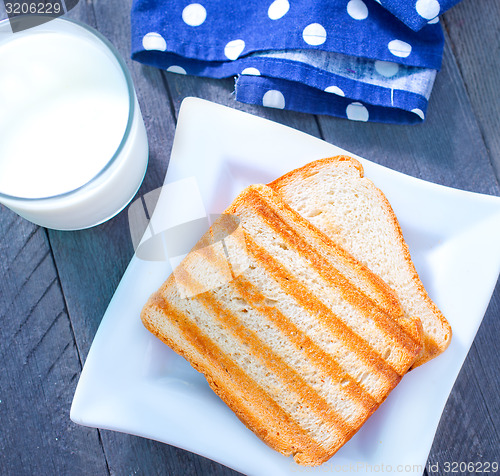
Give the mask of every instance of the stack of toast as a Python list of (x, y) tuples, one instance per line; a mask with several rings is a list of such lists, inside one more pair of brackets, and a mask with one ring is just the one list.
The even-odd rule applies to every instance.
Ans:
[(379, 406), (410, 368), (420, 365), (443, 351), (451, 339), (450, 326), (424, 290), (416, 272), (396, 218), (385, 196), (363, 174), (362, 166), (355, 159), (342, 156), (314, 162), (287, 174), (268, 185), (253, 185), (244, 190), (163, 285), (150, 297), (141, 314), (143, 325), (204, 374), (212, 388), (248, 427), (270, 446), (285, 455), (292, 455), (298, 464), (314, 466), (323, 463), (348, 441)]

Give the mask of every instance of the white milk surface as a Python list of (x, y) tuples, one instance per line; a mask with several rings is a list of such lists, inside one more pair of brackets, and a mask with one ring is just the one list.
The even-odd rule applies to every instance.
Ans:
[(49, 197), (73, 190), (88, 182), (107, 164), (119, 146), (126, 128), (129, 110), (129, 99), (126, 81), (118, 65), (109, 54), (84, 37), (47, 31), (39, 32), (10, 35), (8, 39), (0, 38), (0, 192), (19, 197), (34, 198)]

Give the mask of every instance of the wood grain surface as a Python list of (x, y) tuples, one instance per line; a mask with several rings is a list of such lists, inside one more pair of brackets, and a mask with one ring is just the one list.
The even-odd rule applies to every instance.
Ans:
[[(228, 475), (237, 473), (212, 461), (162, 443), (114, 432), (86, 428), (70, 422), (69, 411), (76, 384), (100, 321), (133, 253), (128, 231), (127, 214), (123, 213), (99, 227), (77, 232), (62, 232), (44, 229), (30, 224), (0, 204), (0, 475)], [(426, 180), (471, 191), (500, 195), (500, 3), (496, 0), (464, 0), (443, 16), (446, 43), (442, 70), (438, 75), (431, 99), (426, 122), (417, 126), (402, 126), (352, 122), (331, 117), (302, 114), (237, 103), (232, 96), (233, 81), (204, 79), (168, 73), (130, 61), (129, 15), (131, 0), (82, 1), (67, 15), (94, 26), (117, 47), (130, 68), (149, 137), (150, 159), (148, 170), (139, 195), (161, 186), (166, 172), (180, 103), (187, 96), (200, 97), (282, 123), (328, 141), (373, 161)], [(500, 462), (500, 383), (497, 373), (500, 366), (500, 355), (496, 349), (500, 333), (500, 285), (497, 285), (483, 322), (444, 411), (429, 458), (428, 466), (448, 462)], [(425, 470), (429, 476), (446, 473)], [(0, 18), (7, 16), (0, 2)]]

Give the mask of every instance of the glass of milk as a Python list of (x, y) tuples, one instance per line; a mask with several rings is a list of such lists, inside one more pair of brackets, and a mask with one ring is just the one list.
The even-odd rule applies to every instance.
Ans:
[(14, 34), (7, 20), (0, 22), (0, 202), (30, 221), (49, 228), (65, 230), (83, 229), (99, 224), (114, 216), (130, 202), (142, 182), (148, 162), (148, 146), (146, 132), (131, 78), (125, 64), (113, 46), (96, 31), (85, 25), (67, 19), (59, 18), (42, 25)]

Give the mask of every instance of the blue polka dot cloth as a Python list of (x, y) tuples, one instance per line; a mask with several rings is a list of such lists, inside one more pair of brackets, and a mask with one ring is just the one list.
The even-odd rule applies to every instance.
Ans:
[(437, 16), (458, 0), (299, 0), (199, 0), (195, 3), (188, 0), (134, 0), (131, 15), (133, 59), (174, 73), (218, 78), (235, 77), (235, 98), (241, 102), (317, 114), (333, 115), (351, 120), (406, 124), (415, 124), (424, 120), (434, 80), (441, 63), (444, 39)]

